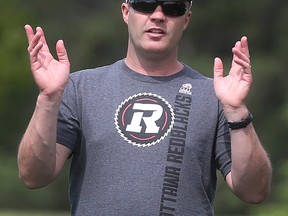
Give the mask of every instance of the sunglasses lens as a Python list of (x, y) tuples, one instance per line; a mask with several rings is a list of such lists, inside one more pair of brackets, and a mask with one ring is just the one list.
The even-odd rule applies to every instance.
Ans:
[(177, 1), (165, 1), (145, 0), (135, 0), (130, 2), (131, 7), (135, 10), (142, 13), (153, 13), (157, 7), (157, 6), (161, 5), (162, 9), (164, 14), (168, 16), (175, 17), (184, 15), (186, 12), (186, 6), (183, 2)]
[(134, 10), (139, 11), (137, 12), (148, 13), (153, 13), (157, 7), (158, 5), (156, 1), (134, 1), (130, 3), (130, 4)]
[(168, 2), (164, 2), (162, 6), (162, 9), (165, 15), (175, 17), (184, 15), (186, 12), (186, 5), (182, 2), (177, 1), (173, 2), (166, 1)]

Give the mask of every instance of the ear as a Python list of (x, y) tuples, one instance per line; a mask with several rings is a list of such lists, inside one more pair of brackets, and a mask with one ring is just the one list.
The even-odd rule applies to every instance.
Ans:
[(186, 14), (184, 22), (184, 29), (182, 30), (185, 30), (187, 28), (191, 18), (192, 14), (192, 12), (190, 11)]
[(121, 8), (122, 13), (122, 17), (125, 23), (128, 24), (128, 18), (130, 6), (126, 3), (122, 3)]

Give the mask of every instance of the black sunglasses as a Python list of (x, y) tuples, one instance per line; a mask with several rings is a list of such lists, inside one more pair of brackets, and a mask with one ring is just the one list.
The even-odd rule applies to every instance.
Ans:
[(127, 3), (135, 10), (139, 12), (149, 14), (154, 12), (156, 8), (160, 5), (165, 16), (176, 17), (184, 15), (185, 13), (189, 11), (192, 5), (192, 1), (189, 1), (189, 5), (187, 8), (187, 6), (184, 2), (175, 0), (170, 1), (150, 0), (126, 0)]

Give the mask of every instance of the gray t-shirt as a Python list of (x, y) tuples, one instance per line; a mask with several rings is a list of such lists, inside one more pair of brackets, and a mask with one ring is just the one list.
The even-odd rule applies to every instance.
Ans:
[(173, 75), (166, 77), (154, 77), (141, 75), (129, 69), (122, 59), (111, 65), (72, 73), (69, 82), (65, 90), (59, 113), (57, 142), (66, 146), (73, 151), (70, 173), (70, 198), (72, 215), (83, 216), (151, 216), (157, 215), (206, 216), (213, 215), (213, 204), (217, 181), (215, 170), (219, 169), (225, 178), (231, 168), (231, 156), (230, 137), (226, 119), (218, 100), (215, 96), (212, 79), (207, 78), (185, 65), (183, 70)]

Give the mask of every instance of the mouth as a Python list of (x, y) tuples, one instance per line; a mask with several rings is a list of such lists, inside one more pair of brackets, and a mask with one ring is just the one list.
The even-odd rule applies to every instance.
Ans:
[(146, 31), (146, 32), (154, 34), (158, 34), (161, 35), (165, 34), (165, 31), (161, 29), (156, 28), (152, 28)]

